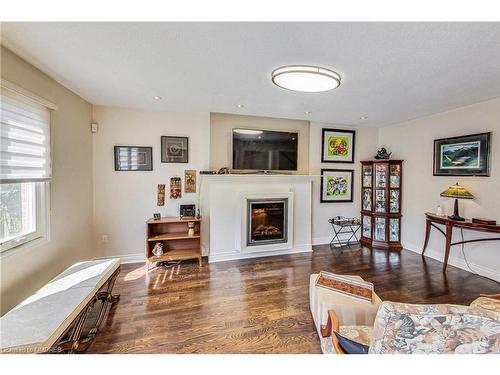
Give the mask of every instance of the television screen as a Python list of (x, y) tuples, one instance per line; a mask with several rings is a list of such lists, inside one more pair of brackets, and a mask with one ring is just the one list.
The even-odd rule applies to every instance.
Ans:
[(275, 170), (288, 171), (297, 170), (298, 140), (298, 132), (288, 132), (246, 129), (233, 129), (233, 169), (240, 170)]

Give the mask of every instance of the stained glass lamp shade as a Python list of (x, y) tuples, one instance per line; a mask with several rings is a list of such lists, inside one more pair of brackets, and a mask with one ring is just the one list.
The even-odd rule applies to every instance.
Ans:
[(457, 183), (449, 187), (439, 195), (443, 196), (441, 197), (446, 197), (455, 198), (454, 209), (454, 213), (452, 216), (448, 216), (450, 219), (455, 220), (464, 221), (465, 219), (459, 216), (458, 203), (458, 199), (472, 199), (474, 198), (473, 194), (463, 187)]

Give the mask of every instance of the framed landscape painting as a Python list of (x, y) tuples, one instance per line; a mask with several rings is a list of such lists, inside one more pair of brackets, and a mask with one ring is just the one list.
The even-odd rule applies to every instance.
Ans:
[(354, 163), (355, 137), (355, 131), (332, 129), (322, 129), (322, 157), (321, 161), (324, 163), (328, 162), (341, 163)]
[(161, 163), (188, 163), (189, 145), (189, 141), (188, 137), (168, 136), (161, 136)]
[(477, 134), (455, 137), (439, 139), (434, 141), (434, 169), (433, 174), (436, 176), (489, 176), (490, 162), (490, 139), (491, 133)]
[(321, 182), (320, 203), (328, 203), (353, 202), (353, 178), (354, 170), (332, 169), (321, 169)]

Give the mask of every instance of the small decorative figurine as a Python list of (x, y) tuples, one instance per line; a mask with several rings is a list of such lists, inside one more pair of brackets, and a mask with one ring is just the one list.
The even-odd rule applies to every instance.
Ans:
[(440, 204), (439, 206), (438, 204), (437, 209), (436, 215), (439, 216), (444, 216), (443, 210)]
[(159, 242), (157, 242), (154, 247), (152, 251), (152, 252), (155, 256), (160, 257), (164, 252), (164, 247), (163, 243)]
[(377, 151), (377, 155), (374, 158), (378, 160), (389, 159), (392, 152), (391, 153), (387, 153), (387, 151), (385, 148), (381, 148)]

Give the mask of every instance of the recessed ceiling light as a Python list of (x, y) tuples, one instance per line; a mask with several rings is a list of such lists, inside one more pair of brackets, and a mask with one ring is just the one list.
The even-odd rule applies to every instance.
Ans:
[(306, 115), (308, 115), (312, 112), (308, 111), (304, 111), (305, 116)]
[(361, 116), (360, 118), (361, 120), (365, 120), (369, 117), (365, 116)]
[(242, 108), (245, 106), (242, 104), (238, 104), (237, 106), (238, 108)]
[(319, 92), (328, 91), (337, 88), (341, 82), (341, 77), (337, 72), (324, 68), (314, 66), (300, 65), (292, 65), (290, 66), (285, 66), (275, 69), (272, 73), (272, 82), (278, 86), (290, 90), (304, 92)]
[(161, 100), (163, 98), (159, 96), (153, 96), (153, 99), (157, 100)]

